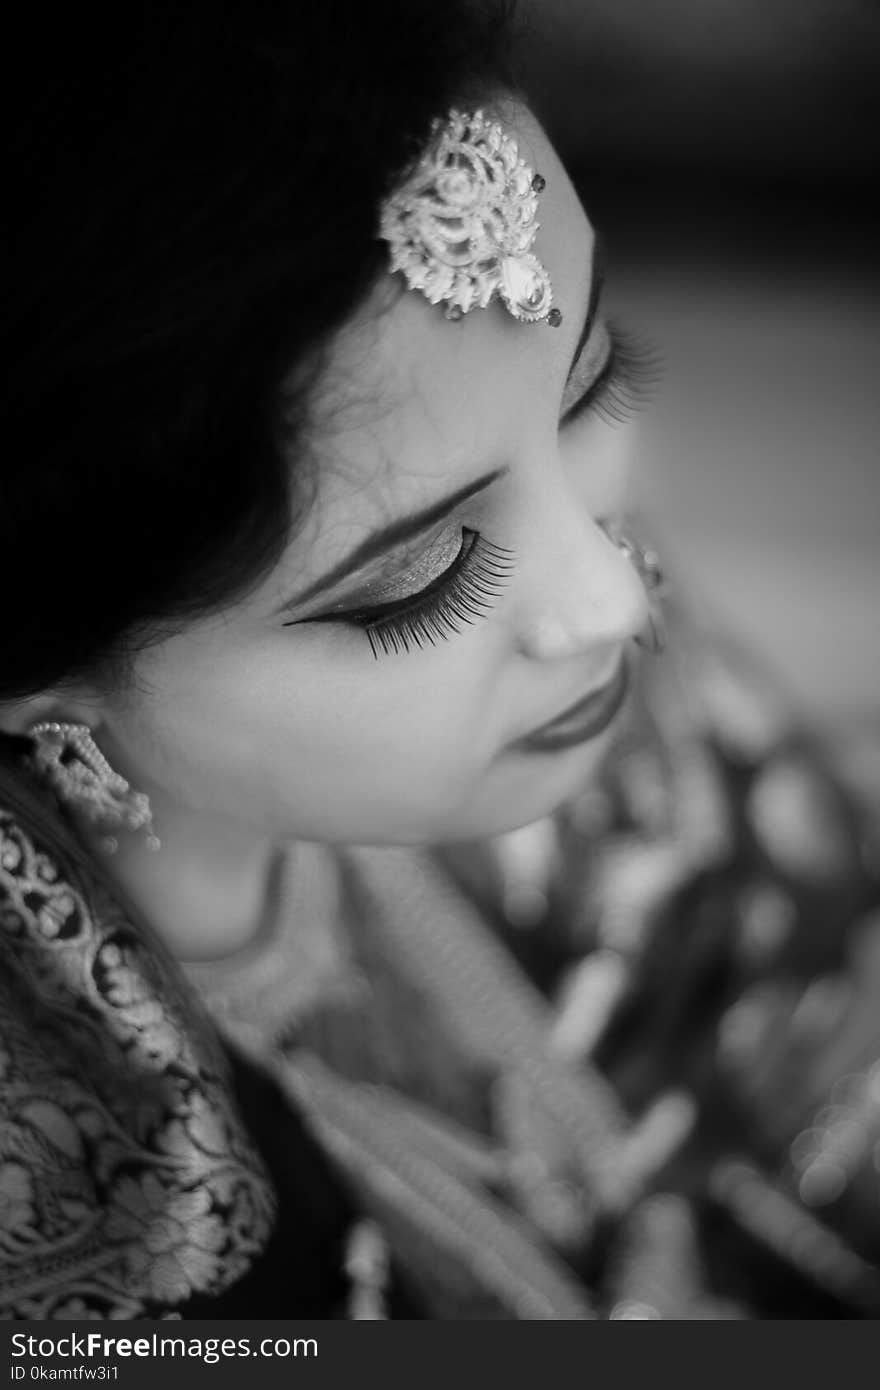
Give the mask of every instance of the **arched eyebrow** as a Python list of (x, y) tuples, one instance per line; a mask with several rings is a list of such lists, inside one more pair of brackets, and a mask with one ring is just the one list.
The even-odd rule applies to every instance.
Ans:
[[(468, 500), (481, 492), (510, 471), (508, 466), (503, 466), (481, 476), (463, 487), (425, 507), (382, 526), (371, 533), (330, 570), (293, 598), (286, 600), (278, 611), (282, 613), (301, 605), (355, 573), (367, 563), (395, 547), (422, 534)], [(604, 246), (598, 234), (594, 234), (591, 257), (590, 289), (581, 329), (572, 356), (566, 379), (571, 380), (594, 325), (604, 282)]]

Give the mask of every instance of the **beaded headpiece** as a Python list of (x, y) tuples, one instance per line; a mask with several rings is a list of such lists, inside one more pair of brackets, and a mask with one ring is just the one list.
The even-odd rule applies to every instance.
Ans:
[(445, 119), (435, 118), (426, 150), (382, 206), (379, 235), (390, 244), (391, 270), (403, 272), (409, 287), (421, 291), (432, 304), (445, 303), (447, 318), (458, 319), (475, 307), (484, 308), (497, 296), (515, 318), (528, 322), (545, 321), (556, 327), (563, 320), (559, 309), (552, 307), (552, 287), (547, 270), (530, 250), (538, 230), (538, 197), (546, 182), (519, 157), (516, 141), (480, 111), (465, 113), (452, 109)]

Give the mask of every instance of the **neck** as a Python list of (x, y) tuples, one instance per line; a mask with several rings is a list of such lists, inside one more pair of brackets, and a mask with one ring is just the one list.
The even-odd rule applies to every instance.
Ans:
[(163, 803), (161, 809), (162, 847), (158, 852), (149, 852), (143, 832), (118, 832), (119, 850), (112, 855), (100, 846), (102, 836), (92, 828), (83, 832), (96, 857), (100, 858), (110, 878), (120, 887), (177, 958), (184, 960), (211, 960), (235, 953), (255, 938), (271, 905), (268, 901), (271, 869), (279, 846), (272, 839), (232, 820)]

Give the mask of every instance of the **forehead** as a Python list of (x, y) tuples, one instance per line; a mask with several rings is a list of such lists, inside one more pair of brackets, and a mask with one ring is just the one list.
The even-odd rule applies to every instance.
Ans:
[(388, 274), (334, 341), (316, 396), (310, 440), (316, 468), (310, 514), (290, 549), (291, 573), (304, 580), (317, 576), (374, 527), (425, 504), (504, 461), (555, 411), (587, 299), (592, 232), (586, 214), (548, 137), (527, 107), (512, 101), (492, 111), (517, 142), (521, 157), (547, 181), (539, 199), (537, 236), (532, 250), (549, 272), (564, 324), (558, 329), (518, 321), (497, 301), (456, 321), (446, 320), (442, 305), (431, 305), (420, 292), (408, 289), (401, 275)]

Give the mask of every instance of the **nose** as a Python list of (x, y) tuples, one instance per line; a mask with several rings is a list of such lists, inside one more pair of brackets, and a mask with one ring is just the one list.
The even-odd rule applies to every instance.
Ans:
[(564, 492), (554, 507), (549, 505), (542, 518), (542, 526), (519, 617), (520, 650), (531, 658), (546, 661), (592, 653), (597, 674), (606, 673), (611, 653), (644, 632), (651, 617), (646, 589), (634, 566), (602, 527), (603, 518), (592, 518), (575, 505), (570, 494)]

